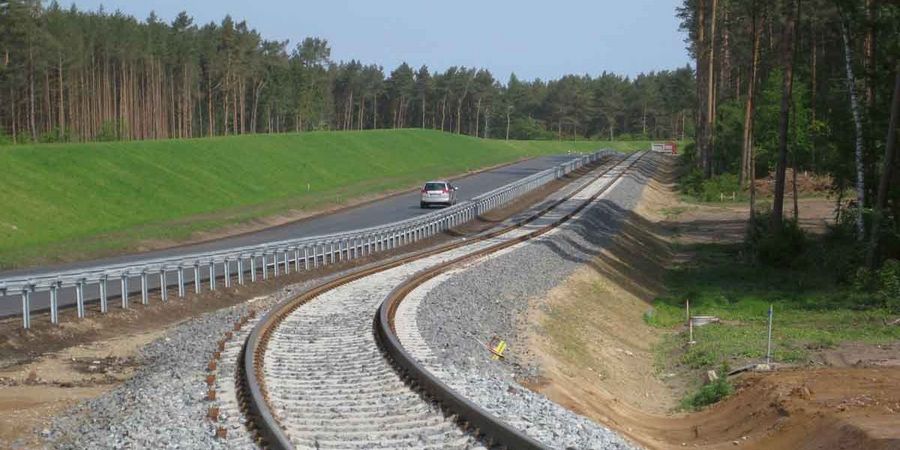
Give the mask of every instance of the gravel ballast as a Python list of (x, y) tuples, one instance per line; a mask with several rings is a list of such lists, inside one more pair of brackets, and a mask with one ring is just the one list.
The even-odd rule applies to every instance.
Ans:
[[(527, 324), (522, 323), (530, 303), (561, 283), (579, 267), (587, 263), (606, 246), (639, 200), (648, 177), (652, 175), (656, 155), (649, 154), (611, 189), (573, 220), (535, 240), (524, 243), (477, 261), (444, 277), (424, 295), (415, 317), (419, 331), (433, 354), (428, 358), (440, 362), (439, 376), (460, 393), (517, 427), (526, 430), (530, 436), (554, 448), (632, 448), (631, 444), (606, 428), (578, 415), (519, 385), (515, 379), (530, 379), (539, 375), (539, 369), (523, 351), (526, 346), (524, 335)], [(494, 362), (482, 343), (488, 342), (494, 335), (509, 342), (509, 356), (505, 363)]]
[[(478, 402), (494, 405), (490, 409), (507, 408), (516, 425), (542, 434), (539, 438), (555, 447), (596, 448), (624, 447), (625, 443), (617, 435), (515, 384), (514, 376), (533, 375), (537, 370), (518, 357), (511, 358), (512, 367), (491, 362), (474, 338), (484, 341), (494, 335), (501, 336), (513, 345), (513, 355), (520, 344), (517, 340), (518, 319), (527, 307), (527, 300), (547, 291), (591, 257), (616, 228), (621, 211), (632, 208), (640, 195), (642, 180), (625, 177), (613, 191), (574, 223), (550, 237), (512, 249), (478, 263), (480, 269), (450, 277), (425, 298), (417, 317), (428, 345), (442, 360), (449, 378), (464, 381), (457, 389)], [(210, 402), (206, 400), (208, 363), (217, 343), (250, 308), (263, 309), (323, 280), (319, 279), (288, 286), (252, 305), (244, 304), (203, 315), (172, 328), (164, 336), (143, 348), (137, 360), (144, 365), (131, 379), (100, 397), (82, 403), (57, 418), (46, 434), (46, 445), (51, 448), (228, 448), (246, 445), (248, 436), (242, 434), (237, 426), (229, 427), (229, 440), (215, 438), (215, 424), (205, 419)], [(219, 374), (229, 371), (228, 367), (220, 367)]]
[[(298, 290), (310, 287), (319, 279), (294, 284), (280, 289), (274, 294), (192, 319), (167, 331), (164, 336), (143, 347), (136, 359), (143, 366), (132, 378), (114, 389), (94, 399), (83, 402), (58, 417), (45, 435), (47, 447), (65, 449), (104, 448), (132, 448), (205, 449), (246, 447), (249, 437), (244, 430), (229, 425), (229, 438), (224, 440), (215, 438), (216, 427), (227, 423), (214, 423), (206, 418), (209, 406), (222, 406), (206, 399), (208, 364), (218, 342), (250, 308), (258, 311), (264, 310), (294, 294)], [(230, 361), (217, 373), (221, 379), (228, 367), (234, 368), (234, 361)], [(235, 382), (233, 378), (219, 382)]]

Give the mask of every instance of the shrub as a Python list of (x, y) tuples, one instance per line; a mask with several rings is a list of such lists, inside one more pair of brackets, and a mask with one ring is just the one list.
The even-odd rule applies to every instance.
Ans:
[(706, 202), (716, 202), (721, 201), (722, 194), (730, 200), (733, 193), (735, 196), (735, 200), (743, 200), (745, 196), (740, 188), (737, 175), (728, 173), (719, 175), (706, 179), (703, 175), (702, 171), (696, 168), (692, 168), (683, 175), (679, 181), (679, 190), (684, 194), (692, 197), (699, 201)]
[(885, 307), (891, 311), (896, 312), (900, 311), (900, 261), (894, 260), (887, 260), (878, 272), (879, 284), (878, 296), (881, 297)]
[(107, 120), (103, 122), (102, 121), (100, 130), (96, 137), (96, 140), (105, 142), (112, 141), (117, 141), (124, 138), (127, 133), (128, 128), (127, 123), (123, 120), (119, 121), (113, 120)]
[(727, 397), (733, 393), (734, 389), (730, 382), (726, 378), (727, 371), (723, 371), (720, 377), (714, 381), (701, 387), (698, 391), (682, 400), (682, 407), (685, 409), (696, 410), (708, 405), (716, 403)]
[(701, 369), (711, 367), (715, 364), (716, 356), (712, 353), (706, 350), (698, 350), (693, 347), (682, 356), (682, 362), (688, 367), (692, 369)]
[(803, 260), (804, 253), (807, 243), (807, 238), (805, 233), (794, 220), (783, 220), (780, 226), (773, 228), (771, 222), (771, 212), (756, 214), (749, 224), (746, 241), (751, 253), (763, 264), (776, 267), (793, 267)]
[(58, 127), (54, 127), (54, 128), (40, 136), (39, 142), (44, 143), (54, 143), (67, 142), (72, 140), (71, 135), (71, 131), (68, 129), (62, 129)]
[(874, 271), (864, 267), (860, 267), (857, 271), (853, 279), (853, 286), (856, 291), (866, 293), (873, 293), (884, 308), (893, 313), (900, 312), (900, 261), (894, 260), (887, 260), (880, 269)]

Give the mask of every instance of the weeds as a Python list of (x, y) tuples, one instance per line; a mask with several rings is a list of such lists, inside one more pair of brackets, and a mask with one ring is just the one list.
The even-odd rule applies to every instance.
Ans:
[(691, 410), (697, 410), (701, 408), (718, 402), (729, 396), (734, 392), (734, 388), (723, 373), (722, 376), (714, 381), (701, 387), (694, 393), (684, 398), (681, 402), (682, 409)]

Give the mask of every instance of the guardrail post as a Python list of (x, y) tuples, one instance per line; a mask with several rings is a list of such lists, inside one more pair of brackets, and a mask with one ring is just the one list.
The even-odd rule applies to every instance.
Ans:
[(279, 251), (276, 249), (273, 254), (273, 277), (278, 277), (279, 275), (279, 261), (278, 259)]
[(335, 245), (333, 241), (330, 244), (330, 255), (331, 263), (333, 264), (336, 262), (335, 257)]
[(214, 260), (210, 260), (209, 265), (209, 279), (210, 291), (216, 291), (216, 275), (215, 264)]
[(22, 306), (23, 328), (26, 329), (31, 329), (31, 319), (30, 315), (31, 301), (31, 286), (27, 286), (23, 288), (22, 295)]
[(148, 283), (147, 275), (146, 271), (142, 271), (141, 276), (141, 303), (145, 305), (149, 304), (148, 291)]
[(309, 248), (310, 247), (306, 246), (303, 249), (304, 269), (308, 272), (310, 268), (309, 261)]
[(76, 298), (77, 318), (85, 318), (85, 310), (84, 299), (85, 301), (84, 293), (84, 289), (85, 279), (77, 280), (76, 287)]
[(168, 297), (167, 272), (165, 267), (161, 267), (159, 276), (160, 280), (160, 297), (163, 302), (168, 302)]
[(262, 272), (263, 276), (263, 280), (267, 280), (268, 278), (268, 265), (267, 256), (266, 252), (263, 252), (261, 258)]
[(99, 287), (100, 301), (101, 314), (102, 312), (104, 314), (108, 312), (108, 301), (107, 297), (108, 281), (108, 276), (104, 274), (100, 279), (98, 283)]
[(178, 296), (180, 298), (185, 298), (184, 273), (184, 267), (179, 265), (177, 269)]
[(256, 282), (257, 275), (256, 274), (256, 255), (251, 255), (249, 261), (250, 259), (250, 266), (251, 282)]
[(299, 273), (301, 271), (300, 256), (300, 249), (296, 248), (292, 251), (294, 251), (294, 271)]
[(49, 293), (50, 299), (50, 318), (51, 324), (58, 325), (58, 295), (59, 281), (55, 281), (51, 284)]
[(230, 260), (226, 258), (223, 263), (224, 280), (225, 288), (230, 288), (231, 286), (230, 269)]
[(244, 273), (243, 256), (239, 255), (237, 259), (237, 280), (239, 285), (244, 285)]
[(121, 305), (122, 309), (128, 309), (129, 277), (127, 272), (121, 275), (121, 285), (120, 283), (121, 291)]
[(194, 286), (195, 294), (201, 294), (200, 266), (200, 261), (195, 261), (194, 266)]

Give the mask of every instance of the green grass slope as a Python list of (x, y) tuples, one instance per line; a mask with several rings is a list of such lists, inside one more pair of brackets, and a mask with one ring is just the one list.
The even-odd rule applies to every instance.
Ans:
[(359, 131), (355, 132), (321, 132), (297, 134), (261, 135), (179, 140), (17, 146), (0, 147), (0, 266), (4, 268), (86, 258), (139, 249), (146, 240), (176, 242), (190, 238), (193, 232), (211, 230), (291, 210), (313, 211), (351, 200), (409, 187), (426, 178), (447, 176), (528, 157), (574, 150), (587, 151), (603, 147), (646, 148), (647, 142), (625, 143), (485, 140), (426, 130)]

